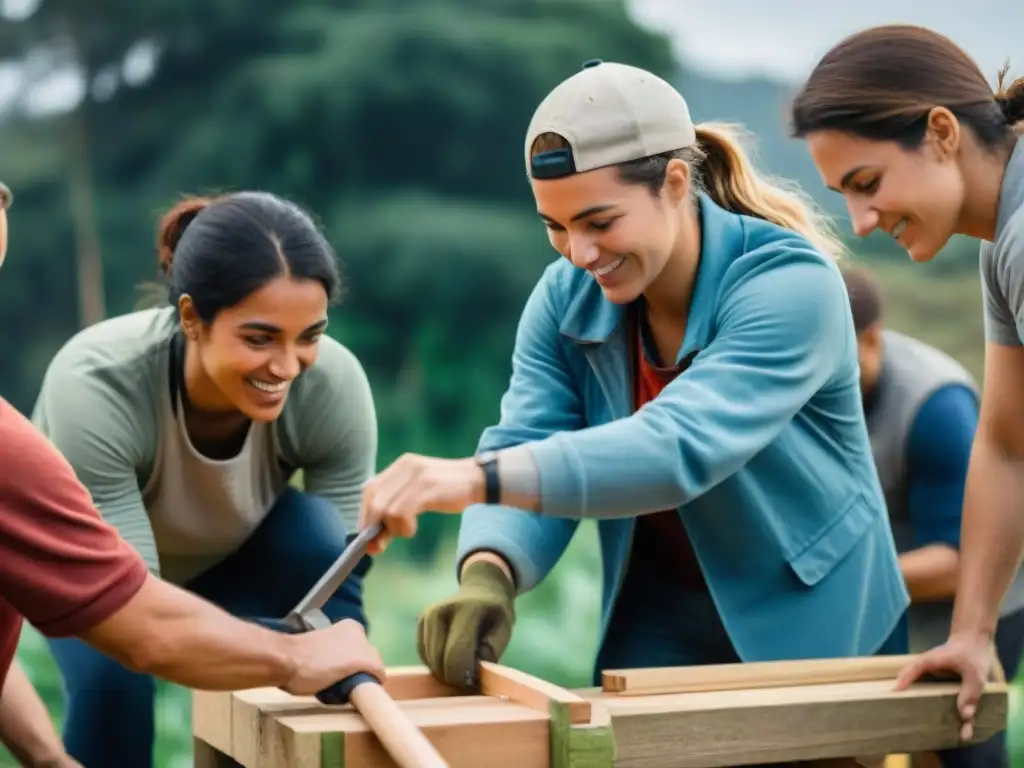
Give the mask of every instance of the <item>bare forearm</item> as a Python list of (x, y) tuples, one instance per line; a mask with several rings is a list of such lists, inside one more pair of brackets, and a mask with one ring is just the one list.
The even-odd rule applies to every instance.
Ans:
[(959, 555), (956, 550), (946, 544), (931, 544), (905, 553), (899, 557), (900, 566), (907, 588), (913, 602), (925, 602), (951, 599), (955, 595), (959, 569)]
[(64, 755), (64, 749), (56, 731), (49, 713), (30, 680), (16, 661), (7, 674), (0, 697), (0, 739), (21, 765), (34, 766), (44, 765)]
[(982, 632), (990, 635), (994, 634), (1001, 602), (1019, 566), (1024, 549), (1024, 517), (1021, 513), (1024, 495), (1024, 461), (1011, 458), (984, 440), (978, 440), (973, 453), (966, 487), (960, 553), (960, 569), (952, 626), (952, 632)]
[(119, 612), (84, 635), (83, 639), (132, 669), (154, 675), (187, 687), (210, 690), (225, 690), (284, 685), (295, 675), (294, 638), (235, 618), (214, 605), (158, 579), (150, 578), (135, 597)]

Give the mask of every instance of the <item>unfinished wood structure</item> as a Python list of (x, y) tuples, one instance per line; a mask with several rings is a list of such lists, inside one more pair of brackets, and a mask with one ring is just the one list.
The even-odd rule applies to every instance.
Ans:
[[(958, 746), (960, 726), (955, 704), (959, 683), (938, 681), (918, 682), (905, 691), (894, 691), (894, 678), (908, 657), (821, 660), (606, 672), (602, 688), (567, 690), (501, 665), (483, 664), (479, 695), (465, 695), (445, 686), (420, 667), (391, 669), (383, 690), (451, 768), (700, 768), (918, 752)], [(197, 768), (241, 765), (250, 768), (405, 768), (387, 751), (372, 726), (352, 706), (328, 707), (311, 698), (293, 697), (277, 689), (258, 689), (229, 693), (194, 692), (193, 727)], [(1006, 727), (1007, 685), (998, 677), (987, 686), (976, 715), (974, 741), (983, 740)]]

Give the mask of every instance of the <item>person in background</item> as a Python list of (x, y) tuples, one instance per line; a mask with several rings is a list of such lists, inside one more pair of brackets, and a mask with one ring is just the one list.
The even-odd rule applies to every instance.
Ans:
[[(244, 618), (281, 619), (331, 566), (353, 536), (363, 484), (375, 469), (377, 436), (373, 397), (362, 365), (346, 347), (326, 334), (329, 304), (339, 291), (339, 276), (332, 249), (309, 215), (291, 202), (263, 192), (242, 192), (212, 199), (185, 198), (163, 216), (157, 236), (159, 263), (169, 283), (169, 304), (105, 320), (77, 333), (56, 353), (45, 374), (32, 420), (65, 456), (105, 518), (144, 559), (150, 571)], [(68, 698), (64, 738), (68, 752), (92, 768), (151, 765), (154, 736), (154, 681), (75, 637), (49, 641), (63, 677)], [(366, 625), (360, 586), (371, 561), (366, 557), (322, 609), (332, 623), (350, 619)], [(302, 492), (291, 483), (302, 472)]]
[(1002, 72), (994, 90), (973, 60), (949, 38), (919, 26), (898, 24), (870, 28), (845, 38), (823, 56), (791, 103), (792, 135), (803, 138), (825, 185), (845, 198), (855, 232), (863, 237), (878, 229), (904, 246), (913, 262), (930, 262), (955, 233), (979, 239), (986, 347), (980, 415), (965, 486), (958, 581), (950, 634), (945, 642), (910, 661), (897, 683), (900, 690), (926, 673), (957, 674), (962, 681), (958, 704), (964, 739), (972, 733), (974, 712), (991, 668), (1000, 610), (1024, 554), (1024, 408), (1024, 174), (1024, 77), (1005, 86)]
[[(384, 680), (385, 672), (381, 658), (367, 640), (362, 623), (348, 618), (324, 630), (298, 635), (282, 634), (233, 617), (217, 606), (150, 574), (143, 559), (100, 514), (68, 462), (23, 415), (0, 397), (0, 739), (20, 763), (31, 768), (92, 768), (103, 763), (71, 757), (65, 750), (44, 703), (15, 658), (21, 630), (26, 619), (48, 638), (74, 637), (94, 651), (138, 675), (153, 675), (193, 689), (231, 690), (275, 685), (297, 695), (310, 695), (360, 670)], [(113, 731), (96, 735), (120, 766), (134, 765), (118, 746), (131, 735)], [(0, 267), (7, 254), (7, 212), (13, 199), (9, 189), (0, 183)], [(116, 688), (105, 695), (118, 696)]]
[(725, 126), (693, 125), (683, 95), (656, 75), (624, 64), (592, 62), (554, 89), (537, 108), (525, 137), (525, 160), (537, 209), (558, 258), (545, 271), (527, 301), (514, 343), (511, 383), (501, 403), (501, 422), (484, 432), (477, 457), (450, 460), (406, 454), (370, 481), (364, 491), (361, 526), (383, 523), (386, 537), (413, 535), (418, 514), (427, 510), (462, 514), (458, 551), (459, 593), (425, 610), (418, 627), (418, 650), (431, 671), (452, 685), (473, 685), (478, 658), (497, 660), (512, 636), (515, 597), (541, 583), (562, 555), (582, 518), (597, 518), (604, 569), (596, 678), (601, 669), (871, 655), (906, 651), (904, 615), (908, 602), (863, 419), (854, 329), (843, 280), (833, 257), (840, 247), (802, 201), (759, 177), (731, 132)]
[[(884, 327), (880, 287), (866, 269), (849, 267), (844, 270), (858, 340), (864, 408), (875, 461), (883, 487), (902, 570), (912, 602), (908, 613), (911, 653), (920, 653), (942, 643), (949, 633), (958, 573), (962, 502), (972, 446), (978, 423), (979, 392), (972, 375), (949, 355), (918, 340)], [(1016, 675), (1024, 643), (1024, 572), (1019, 571), (1003, 603), (995, 635), (995, 648), (1008, 678)], [(945, 768), (1010, 766), (1003, 732), (983, 743), (937, 753)]]

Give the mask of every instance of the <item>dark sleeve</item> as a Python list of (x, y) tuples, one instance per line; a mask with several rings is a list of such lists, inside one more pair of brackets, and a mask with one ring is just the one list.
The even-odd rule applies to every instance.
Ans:
[(0, 595), (42, 633), (50, 637), (79, 634), (106, 619), (132, 598), (149, 575), (144, 561), (98, 513), (87, 490), (78, 480), (68, 462), (29, 421), (7, 403), (0, 403)]
[(914, 531), (915, 545), (919, 547), (936, 543), (944, 543), (958, 549), (964, 489), (972, 445), (978, 421), (978, 402), (973, 392), (964, 386), (954, 385), (937, 390), (919, 409), (909, 434), (907, 459), (909, 515)]

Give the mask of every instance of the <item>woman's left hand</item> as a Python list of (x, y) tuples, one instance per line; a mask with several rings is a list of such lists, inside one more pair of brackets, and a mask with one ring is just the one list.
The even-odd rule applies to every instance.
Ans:
[(364, 485), (359, 525), (360, 531), (376, 523), (382, 523), (385, 530), (369, 545), (368, 554), (380, 554), (393, 536), (408, 538), (416, 534), (418, 515), (427, 511), (460, 514), (468, 505), (485, 501), (485, 480), (483, 472), (474, 459), (445, 459), (406, 453)]

